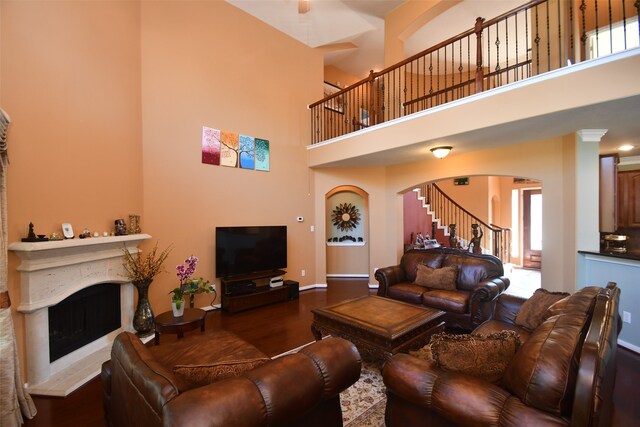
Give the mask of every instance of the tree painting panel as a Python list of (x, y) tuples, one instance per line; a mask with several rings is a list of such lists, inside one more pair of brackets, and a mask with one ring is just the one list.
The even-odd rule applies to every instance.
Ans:
[(234, 132), (226, 131), (221, 131), (221, 143), (220, 164), (224, 166), (234, 167), (238, 167), (238, 158), (239, 138), (238, 133)]
[(244, 135), (240, 135), (239, 140), (239, 145), (240, 167), (244, 169), (254, 169), (255, 161), (254, 162), (255, 154), (255, 146), (253, 137)]
[(214, 165), (220, 165), (220, 158), (221, 144), (220, 142), (221, 134), (220, 130), (207, 127), (202, 127), (202, 163)]
[(269, 141), (263, 139), (255, 138), (255, 169), (262, 171), (270, 171), (270, 160)]

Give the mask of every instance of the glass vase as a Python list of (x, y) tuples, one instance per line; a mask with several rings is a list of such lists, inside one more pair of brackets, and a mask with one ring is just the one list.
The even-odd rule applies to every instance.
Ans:
[(149, 335), (153, 331), (154, 321), (154, 315), (148, 299), (148, 289), (153, 280), (150, 279), (148, 280), (134, 281), (131, 283), (136, 287), (138, 294), (138, 299), (133, 321), (133, 326), (136, 331), (136, 335), (141, 336)]

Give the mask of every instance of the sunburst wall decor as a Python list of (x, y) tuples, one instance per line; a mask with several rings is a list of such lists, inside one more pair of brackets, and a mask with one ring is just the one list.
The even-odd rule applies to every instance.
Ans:
[(358, 208), (350, 203), (342, 203), (336, 206), (332, 212), (331, 218), (333, 225), (341, 231), (349, 231), (355, 228), (359, 224), (361, 216)]

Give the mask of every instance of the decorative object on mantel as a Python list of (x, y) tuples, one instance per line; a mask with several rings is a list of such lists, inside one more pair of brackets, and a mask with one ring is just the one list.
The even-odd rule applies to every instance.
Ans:
[(140, 215), (131, 214), (130, 216), (129, 214), (129, 234), (139, 234), (141, 233), (140, 222)]
[(340, 231), (349, 231), (355, 228), (359, 224), (360, 220), (360, 213), (358, 208), (350, 203), (342, 203), (335, 207), (332, 213), (331, 218), (333, 225), (337, 227)]
[(138, 292), (138, 301), (133, 320), (133, 326), (138, 336), (144, 336), (149, 335), (152, 331), (154, 323), (154, 318), (152, 309), (148, 299), (148, 289), (154, 278), (158, 273), (162, 271), (162, 266), (171, 251), (171, 245), (158, 254), (158, 247), (156, 243), (153, 249), (144, 258), (138, 254), (132, 255), (125, 246), (123, 250), (124, 254), (124, 260), (123, 264), (128, 274), (128, 277), (136, 288)]
[(75, 237), (74, 234), (72, 226), (70, 223), (63, 223), (62, 226), (63, 235), (65, 239), (72, 239)]
[(57, 232), (54, 232), (50, 234), (48, 238), (51, 241), (56, 241), (63, 240), (63, 238), (61, 234)]
[(115, 227), (115, 235), (118, 236), (122, 236), (127, 235), (127, 231), (126, 224), (124, 219), (117, 219), (114, 221)]
[(34, 226), (32, 222), (30, 222), (29, 225), (29, 229), (28, 234), (26, 238), (21, 238), (22, 242), (39, 242), (46, 241), (50, 240), (45, 236), (47, 235), (36, 235), (34, 231)]

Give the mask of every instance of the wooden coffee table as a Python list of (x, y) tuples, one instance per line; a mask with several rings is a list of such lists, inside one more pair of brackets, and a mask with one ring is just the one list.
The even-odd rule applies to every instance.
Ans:
[(360, 298), (349, 300), (327, 307), (312, 310), (314, 318), (311, 327), (312, 332), (316, 340), (321, 340), (323, 335), (338, 336), (347, 339), (356, 345), (363, 358), (388, 360), (393, 354), (415, 350), (427, 344), (432, 334), (442, 332), (444, 328), (444, 311), (414, 305), (386, 298), (375, 296), (366, 296)]
[(177, 339), (184, 337), (184, 331), (195, 329), (199, 327), (201, 331), (205, 331), (205, 323), (206, 311), (196, 308), (185, 308), (183, 316), (178, 317), (174, 317), (172, 311), (165, 312), (159, 315), (154, 318), (155, 345), (160, 345), (160, 335), (163, 333), (177, 333)]

